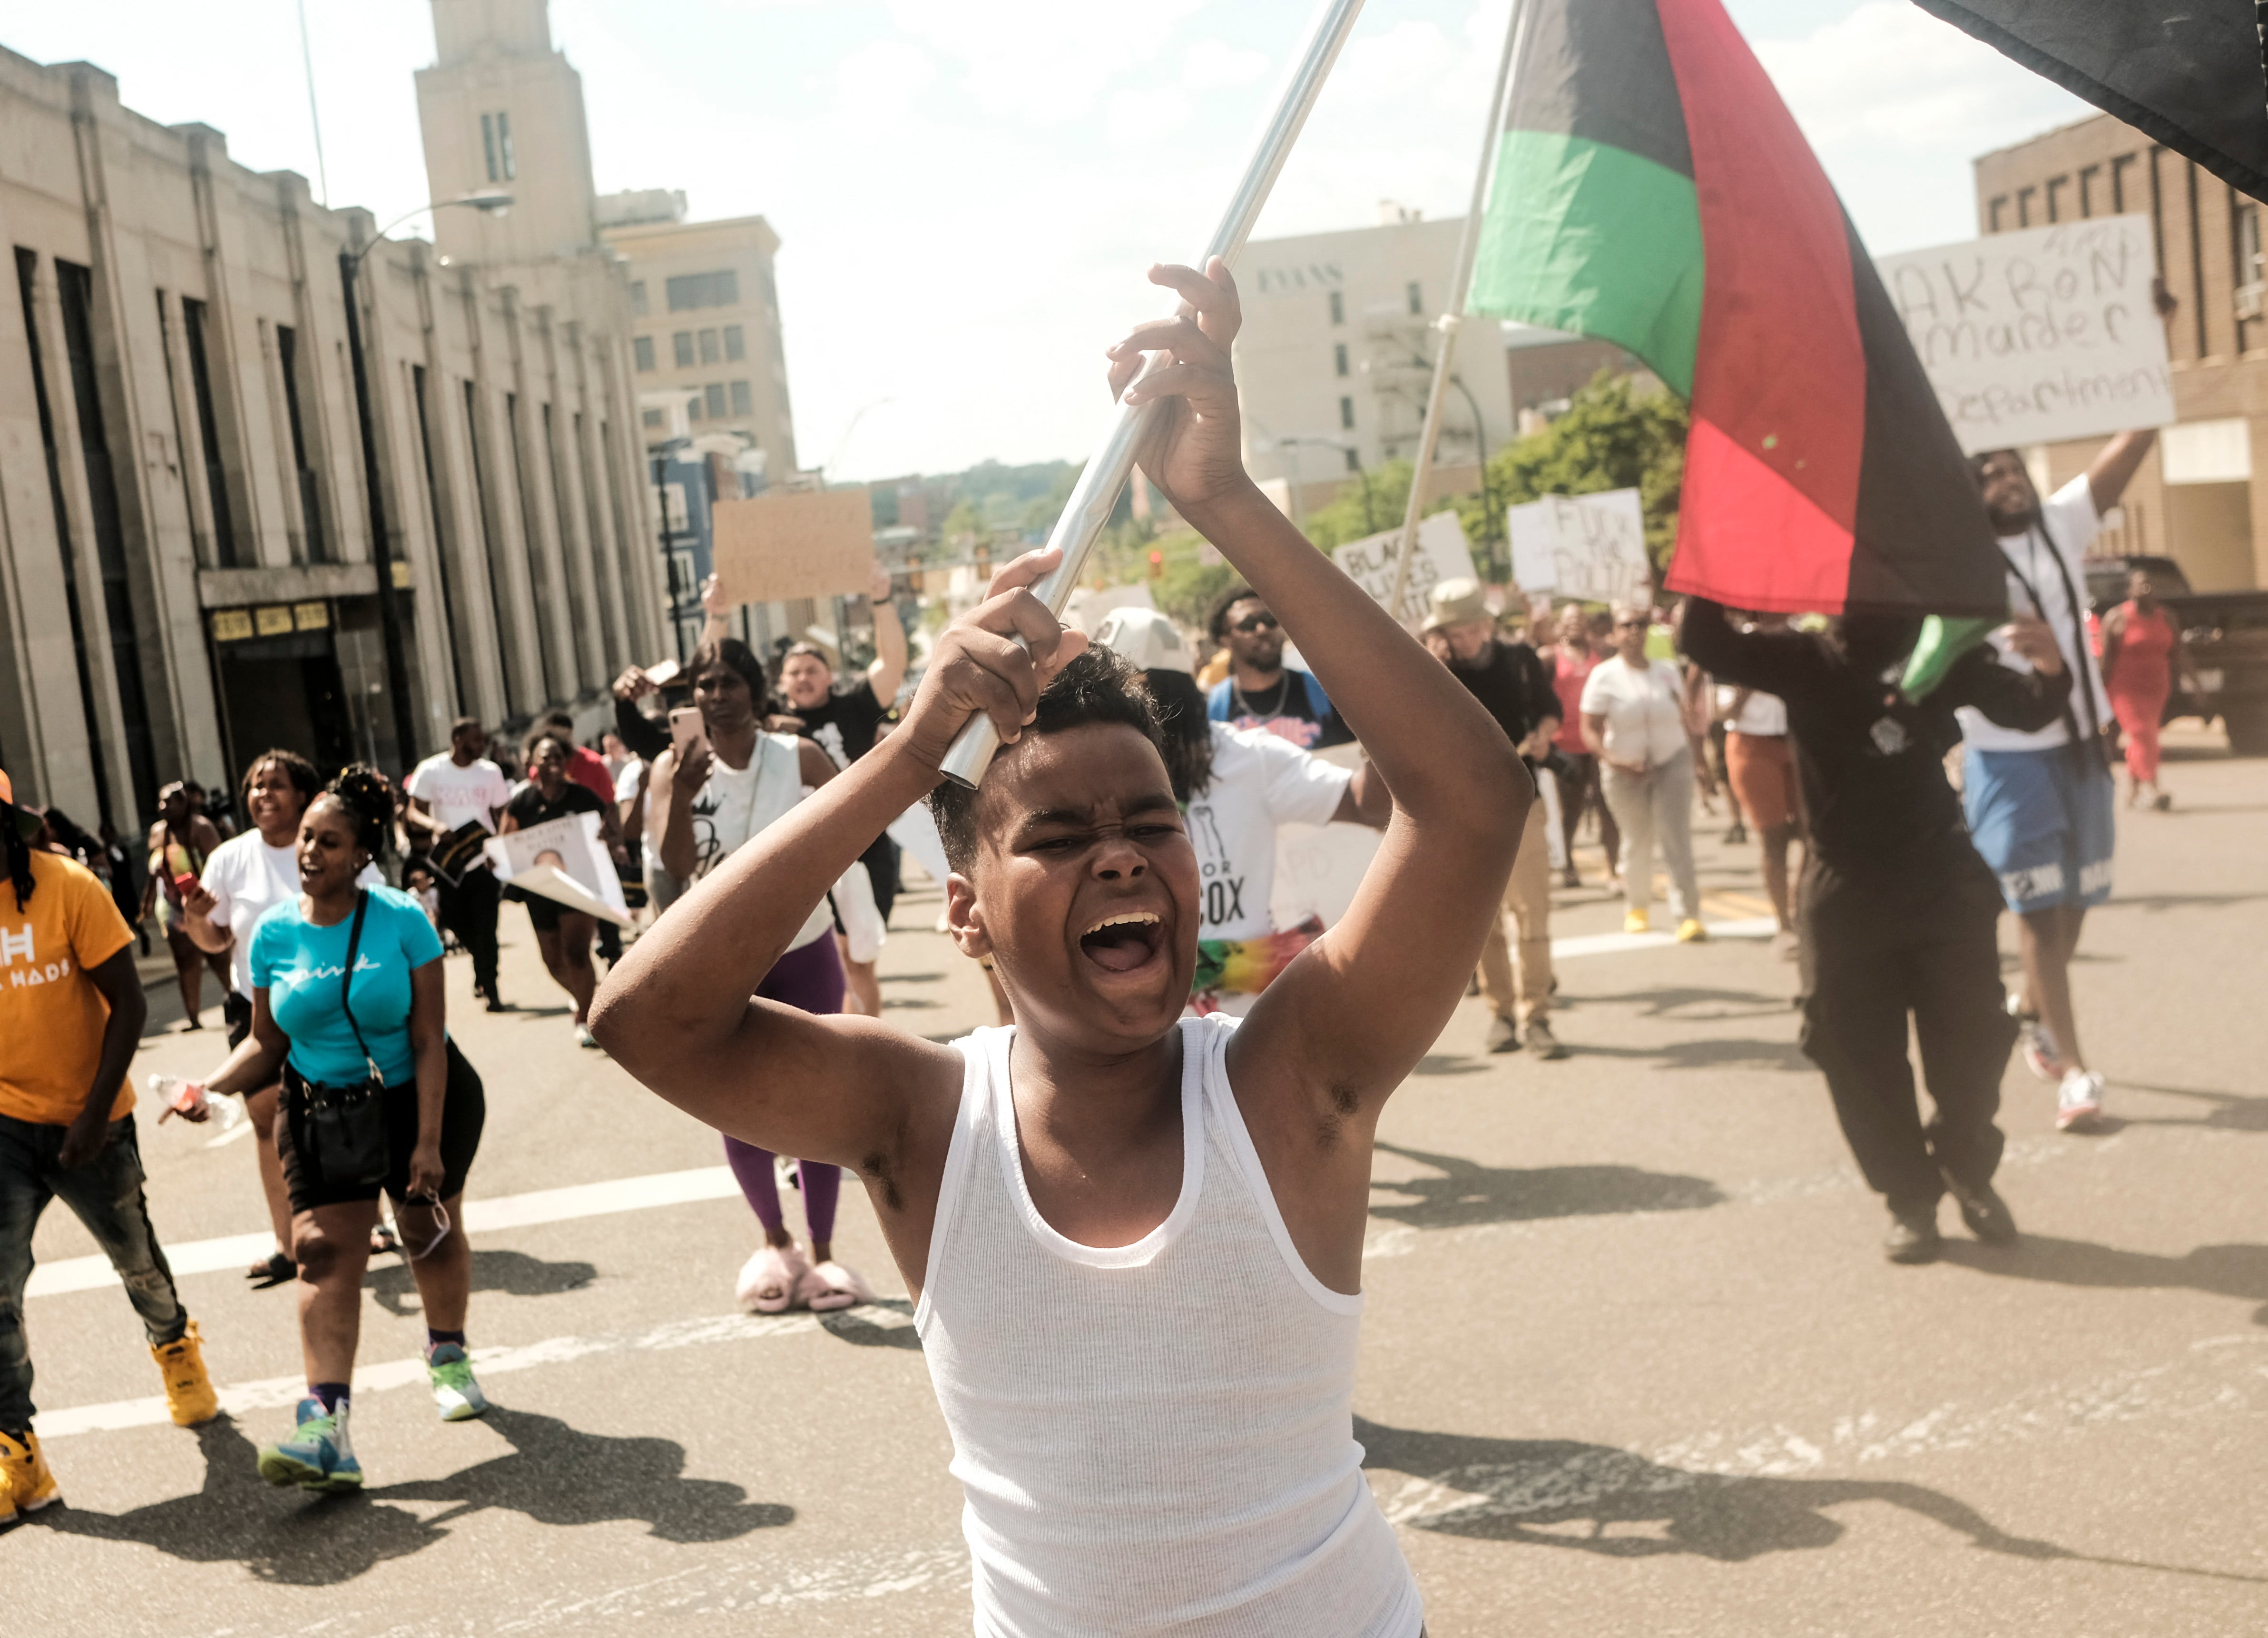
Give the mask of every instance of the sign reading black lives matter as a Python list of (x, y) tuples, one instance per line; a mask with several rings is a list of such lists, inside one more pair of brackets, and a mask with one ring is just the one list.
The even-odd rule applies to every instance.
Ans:
[(2148, 217), (2128, 215), (2095, 218), (1878, 258), (1875, 265), (1965, 454), (2166, 424), (2175, 418), (2163, 321), (2155, 310), (2152, 288), (2156, 273)]

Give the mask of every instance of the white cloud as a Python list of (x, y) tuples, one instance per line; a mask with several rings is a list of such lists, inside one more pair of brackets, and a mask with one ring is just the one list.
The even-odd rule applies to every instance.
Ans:
[(1238, 48), (1216, 38), (1196, 41), (1182, 55), (1181, 83), (1192, 91), (1204, 91), (1243, 85), (1263, 78), (1273, 66), (1266, 53)]

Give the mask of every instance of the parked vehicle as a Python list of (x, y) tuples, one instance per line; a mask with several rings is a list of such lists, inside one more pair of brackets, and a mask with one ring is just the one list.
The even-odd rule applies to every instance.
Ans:
[(2137, 568), (2149, 572), (2159, 598), (2182, 633), (2197, 682), (2193, 693), (2177, 685), (2166, 704), (2164, 720), (2195, 715), (2208, 724), (2219, 717), (2236, 755), (2268, 756), (2268, 591), (2195, 593), (2177, 564), (2165, 557), (2135, 555), (2090, 557), (2086, 560), (2087, 590), (2092, 611), (2098, 617), (2126, 599), (2128, 575)]

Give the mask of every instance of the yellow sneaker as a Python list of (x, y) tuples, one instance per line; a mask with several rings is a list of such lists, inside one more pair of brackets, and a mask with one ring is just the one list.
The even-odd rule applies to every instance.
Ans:
[(27, 1431), (22, 1442), (5, 1434), (0, 1434), (0, 1526), (15, 1522), (18, 1512), (33, 1512), (61, 1500), (59, 1489), (44, 1457), (35, 1434)]
[(1697, 919), (1689, 917), (1679, 923), (1675, 937), (1678, 942), (1697, 942), (1707, 941), (1708, 933), (1703, 924)]
[(1650, 927), (1649, 913), (1645, 909), (1627, 910), (1624, 920), (1624, 930), (1626, 933), (1639, 933), (1647, 932)]
[(151, 1352), (163, 1374), (171, 1418), (177, 1426), (190, 1427), (209, 1420), (219, 1413), (218, 1400), (202, 1358), (200, 1334), (193, 1320), (181, 1338), (170, 1344), (151, 1347)]

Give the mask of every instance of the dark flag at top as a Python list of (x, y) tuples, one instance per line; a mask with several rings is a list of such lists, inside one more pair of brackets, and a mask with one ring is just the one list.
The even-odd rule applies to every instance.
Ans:
[(1866, 251), (1795, 122), (1718, 0), (1528, 0), (1469, 303), (1473, 312), (1616, 341), (1644, 359), (1691, 408), (1676, 545), (1665, 585), (1736, 607), (1790, 612), (1875, 610), (2000, 616), (2006, 606), (2003, 565), (1967, 464)]
[(2242, 0), (1916, 0), (1920, 6), (2202, 166), (2253, 197), (2268, 201), (2268, 77), (2264, 77), (2262, 25), (2268, 5)]

